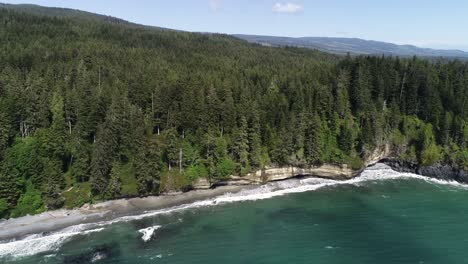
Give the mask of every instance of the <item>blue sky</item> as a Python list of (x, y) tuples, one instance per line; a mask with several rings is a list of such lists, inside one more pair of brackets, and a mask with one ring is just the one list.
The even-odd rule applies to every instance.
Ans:
[(39, 5), (74, 8), (118, 17), (137, 23), (191, 31), (288, 36), (296, 37), (308, 36), (354, 37), (405, 44), (412, 44), (424, 47), (441, 48), (456, 48), (468, 51), (468, 1), (461, 0), (290, 0), (279, 1), (275, 0), (20, 0), (0, 0), (7, 3), (31, 3)]

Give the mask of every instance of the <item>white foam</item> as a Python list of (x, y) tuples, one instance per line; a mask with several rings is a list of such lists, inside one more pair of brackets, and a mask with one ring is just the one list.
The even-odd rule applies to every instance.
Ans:
[(45, 236), (37, 235), (29, 236), (24, 239), (0, 244), (0, 257), (22, 257), (34, 255), (45, 252), (58, 250), (62, 244), (70, 238), (77, 235), (84, 235), (96, 232), (102, 231), (104, 228), (97, 228), (99, 229), (88, 230), (82, 231), (84, 230), (70, 232), (65, 229), (59, 232), (55, 233)]
[(92, 258), (91, 261), (91, 263), (94, 263), (98, 261), (106, 258), (106, 255), (103, 253), (97, 252), (99, 253), (95, 253)]
[(147, 228), (141, 229), (138, 231), (143, 234), (142, 239), (145, 242), (149, 241), (152, 237), (155, 231), (156, 230), (162, 227), (158, 225), (150, 227)]
[[(367, 182), (387, 180), (404, 179), (412, 178), (422, 180), (435, 185), (447, 185), (462, 189), (468, 189), (468, 185), (463, 184), (453, 181), (447, 181), (431, 178), (410, 173), (400, 173), (383, 164), (377, 164), (363, 171), (360, 176), (352, 179), (342, 181), (338, 180), (315, 178), (309, 178), (300, 180), (294, 179), (278, 182), (274, 182), (263, 185), (253, 189), (248, 189), (235, 193), (229, 193), (210, 199), (160, 210), (148, 211), (138, 215), (120, 217), (113, 220), (89, 224), (83, 224), (69, 227), (59, 232), (48, 236), (36, 235), (32, 235), (18, 241), (0, 244), (0, 258), (6, 256), (25, 256), (37, 254), (43, 252), (56, 250), (72, 236), (100, 231), (106, 226), (116, 223), (133, 221), (164, 214), (168, 214), (184, 210), (236, 202), (262, 200), (294, 193), (298, 193), (316, 190), (327, 186), (354, 185), (359, 186)], [(149, 240), (157, 228), (151, 227), (147, 230), (147, 234), (142, 231), (147, 229), (138, 230), (143, 233), (143, 241), (149, 233)]]

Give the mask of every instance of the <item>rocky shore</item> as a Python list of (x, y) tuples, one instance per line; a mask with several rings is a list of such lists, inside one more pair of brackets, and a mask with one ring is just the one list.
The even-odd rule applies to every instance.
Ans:
[(468, 183), (468, 171), (462, 169), (456, 166), (445, 164), (437, 164), (430, 166), (419, 166), (418, 164), (393, 158), (386, 158), (381, 160), (381, 162), (389, 166), (394, 170), (400, 172), (404, 172), (413, 173), (433, 178), (444, 180), (452, 181), (456, 181), (462, 183)]

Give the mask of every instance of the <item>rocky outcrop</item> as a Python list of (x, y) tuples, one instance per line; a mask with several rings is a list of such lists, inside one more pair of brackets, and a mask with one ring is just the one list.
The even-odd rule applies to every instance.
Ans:
[[(250, 173), (244, 176), (231, 176), (225, 180), (211, 185), (207, 179), (198, 179), (193, 185), (193, 189), (206, 189), (221, 185), (236, 186), (259, 184), (263, 184), (268, 182), (284, 180), (297, 177), (315, 177), (342, 180), (349, 179), (358, 176), (362, 170), (356, 170), (349, 168), (346, 164), (340, 165), (324, 164), (320, 166), (302, 167), (289, 166), (283, 167), (266, 167), (265, 169)], [(453, 180), (464, 183), (468, 183), (468, 171), (450, 165), (418, 166), (417, 164), (400, 160), (394, 152), (389, 144), (385, 144), (378, 147), (372, 151), (364, 162), (363, 169), (379, 162), (383, 162), (391, 167), (395, 170), (401, 172), (408, 172), (445, 180)]]
[(345, 165), (340, 166), (328, 164), (325, 164), (320, 166), (303, 168), (297, 167), (288, 167), (274, 168), (272, 167), (249, 174), (241, 178), (257, 183), (262, 183), (274, 181), (284, 180), (290, 178), (305, 176), (311, 176), (324, 178), (343, 179), (348, 179), (355, 176), (359, 173), (353, 170)]
[(385, 144), (376, 148), (369, 156), (365, 161), (364, 163), (364, 167), (367, 167), (377, 163), (386, 158), (390, 156), (392, 152), (389, 144)]
[(353, 170), (346, 165), (342, 165), (322, 164), (324, 165), (304, 168), (291, 166), (285, 167), (270, 167), (250, 173), (244, 176), (231, 176), (229, 179), (216, 183), (216, 186), (223, 185), (244, 185), (261, 184), (269, 182), (284, 180), (299, 177), (314, 177), (336, 179), (343, 180), (352, 178), (356, 176), (360, 173), (360, 170)]
[(462, 169), (456, 166), (452, 166), (447, 164), (438, 164), (430, 166), (420, 166), (416, 163), (405, 161), (400, 160), (396, 158), (387, 158), (380, 161), (390, 166), (394, 170), (400, 172), (404, 172), (413, 173), (429, 177), (434, 178), (445, 180), (452, 180), (463, 183), (468, 183), (468, 171)]
[[(306, 168), (292, 166), (284, 167), (268, 167), (262, 170), (247, 174), (246, 176), (231, 176), (229, 180), (224, 182), (224, 184), (229, 185), (259, 184), (274, 181), (283, 180), (296, 177), (314, 177), (336, 179), (340, 180), (349, 179), (359, 175), (362, 170), (354, 170), (345, 164), (341, 165), (325, 164), (320, 166), (304, 167)], [(389, 145), (385, 144), (375, 149), (364, 162), (364, 168), (376, 163), (390, 155), (391, 149)]]
[(197, 178), (192, 184), (193, 189), (202, 190), (210, 189), (211, 187), (211, 185), (208, 179), (204, 178)]

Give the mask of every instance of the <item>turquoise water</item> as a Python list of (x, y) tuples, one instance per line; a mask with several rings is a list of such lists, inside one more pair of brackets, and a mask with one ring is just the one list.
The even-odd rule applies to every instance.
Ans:
[[(455, 184), (444, 184), (419, 178), (396, 177), (388, 180), (370, 180), (336, 184), (330, 181), (307, 183), (311, 185), (323, 184), (319, 188), (305, 192), (289, 193), (267, 199), (228, 203), (220, 203), (210, 206), (197, 206), (193, 208), (158, 214), (141, 219), (104, 225), (101, 229), (94, 227), (93, 232), (66, 237), (53, 245), (45, 245), (46, 250), (37, 250), (37, 243), (28, 244), (38, 254), (18, 256), (7, 256), (3, 247), (3, 261), (7, 263), (221, 263), (439, 263), (468, 263), (468, 188)], [(284, 185), (260, 189), (256, 193), (270, 194), (283, 190)], [(142, 238), (143, 234), (139, 230), (154, 226), (154, 232), (146, 243)], [(305, 182), (290, 181), (293, 189)], [(378, 173), (370, 171), (368, 175)]]

